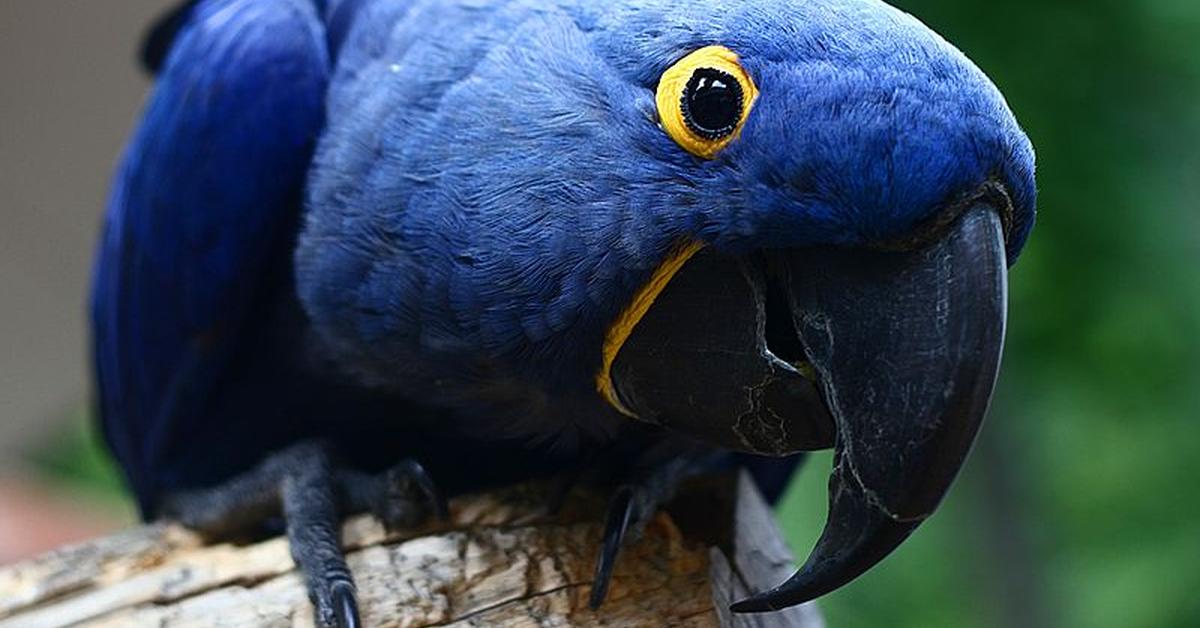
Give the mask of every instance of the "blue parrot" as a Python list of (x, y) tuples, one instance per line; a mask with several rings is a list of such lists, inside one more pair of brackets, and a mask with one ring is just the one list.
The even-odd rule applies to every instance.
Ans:
[(147, 518), (170, 517), (215, 537), (281, 519), (322, 625), (358, 625), (353, 579), (338, 545), (337, 524), (347, 513), (369, 511), (397, 526), (445, 512), (444, 495), (539, 476), (581, 474), (616, 488), (591, 600), (601, 603), (618, 549), (690, 473), (738, 464), (749, 467), (769, 496), (778, 496), (804, 451), (835, 447), (827, 526), (807, 562), (787, 583), (734, 605), (741, 612), (770, 611), (810, 600), (845, 584), (881, 560), (935, 510), (966, 456), (990, 400), (1003, 342), (1008, 274), (1034, 224), (1034, 150), (998, 90), (965, 56), (911, 16), (875, 0), (199, 0), (168, 16), (149, 39), (145, 57), (158, 79), (117, 173), (99, 246), (92, 298), (95, 366), (103, 431)]

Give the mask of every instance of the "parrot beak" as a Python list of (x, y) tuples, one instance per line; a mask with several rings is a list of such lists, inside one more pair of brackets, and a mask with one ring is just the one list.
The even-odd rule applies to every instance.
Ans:
[[(803, 350), (792, 326), (786, 294), (769, 287), (762, 260), (729, 257), (702, 250), (680, 262), (681, 270), (667, 278), (652, 278), (648, 285), (662, 287), (653, 299), (639, 298), (633, 302), (653, 302), (631, 325), (618, 323), (613, 329), (632, 328), (628, 336), (613, 343), (615, 358), (599, 385), (616, 408), (625, 414), (728, 449), (774, 456), (833, 447), (835, 426), (812, 379), (806, 377)], [(787, 352), (767, 342), (776, 337), (783, 338)]]
[(826, 247), (767, 251), (752, 257), (729, 257), (701, 249), (670, 276), (650, 284), (662, 286), (616, 347), (608, 374), (611, 384), (610, 402), (627, 414), (733, 450), (769, 455), (835, 447), (835, 464), (829, 482), (829, 514), (823, 533), (804, 566), (784, 584), (732, 606), (738, 612), (766, 611), (800, 604), (841, 587), (883, 559), (937, 508), (968, 453), (990, 400), (1001, 355), (1006, 312), (1007, 270), (1001, 218), (997, 209), (982, 203), (967, 207), (930, 242), (903, 250)]
[(830, 506), (825, 529), (805, 564), (792, 578), (774, 589), (733, 605), (734, 612), (770, 611), (803, 603), (841, 587), (882, 560), (937, 508), (968, 453), (988, 406), (1000, 361), (1006, 313), (1007, 271), (1001, 221), (995, 209), (982, 204), (968, 209), (939, 240), (919, 250), (899, 252), (824, 249), (786, 253), (784, 261), (794, 321), (837, 428), (834, 468), (829, 483)]

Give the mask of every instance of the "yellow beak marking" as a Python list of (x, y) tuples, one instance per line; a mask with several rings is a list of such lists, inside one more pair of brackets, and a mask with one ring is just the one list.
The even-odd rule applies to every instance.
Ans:
[(703, 247), (704, 243), (697, 241), (687, 241), (675, 247), (653, 273), (650, 278), (635, 295), (632, 301), (618, 316), (608, 329), (603, 345), (603, 359), (601, 368), (596, 377), (597, 390), (614, 409), (631, 418), (639, 418), (621, 402), (614, 387), (611, 375), (611, 369), (618, 353), (644, 315), (680, 269)]

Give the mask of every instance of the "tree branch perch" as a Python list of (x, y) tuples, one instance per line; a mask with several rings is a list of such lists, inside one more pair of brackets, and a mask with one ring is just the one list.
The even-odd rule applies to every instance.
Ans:
[[(767, 615), (733, 616), (726, 611), (729, 602), (782, 581), (790, 574), (794, 564), (767, 507), (747, 477), (710, 477), (687, 485), (669, 508), (649, 525), (642, 541), (627, 548), (619, 560), (608, 600), (598, 612), (589, 610), (587, 600), (604, 517), (604, 497), (582, 491), (574, 494), (560, 514), (545, 514), (546, 486), (526, 485), (452, 500), (452, 521), (416, 530), (386, 531), (372, 517), (354, 517), (344, 526), (343, 541), (357, 582), (364, 625), (408, 627), (457, 626), (584, 626), (775, 627), (822, 628), (822, 619), (811, 604)], [(282, 537), (240, 545), (206, 545), (196, 535), (175, 526), (152, 524), (0, 568), (0, 628), (29, 628), (70, 625), (105, 626), (312, 626), (312, 609)]]

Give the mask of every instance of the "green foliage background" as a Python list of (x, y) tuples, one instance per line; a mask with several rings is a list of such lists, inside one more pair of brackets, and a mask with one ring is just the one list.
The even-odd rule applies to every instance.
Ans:
[[(1193, 0), (1008, 0), (1001, 2), (950, 0), (900, 0), (896, 1), (959, 46), (997, 82), (1039, 151), (1039, 220), (1027, 250), (1012, 272), (1009, 339), (1000, 390), (980, 443), (943, 509), (884, 565), (822, 602), (832, 628), (876, 626), (949, 627), (1054, 626), (1097, 628), (1200, 627), (1200, 380), (1196, 368), (1200, 363), (1200, 3)], [(826, 458), (819, 458), (797, 484), (781, 509), (797, 553), (811, 546), (823, 519)]]
[[(830, 627), (1002, 627), (1167, 628), (1200, 626), (1200, 376), (1200, 80), (1200, 3), (1195, 0), (975, 0), (902, 0), (898, 2), (959, 46), (995, 79), (1039, 150), (1040, 221), (1024, 255), (1013, 271), (1009, 341), (999, 394), (980, 443), (942, 510), (879, 568), (822, 601)], [(825, 477), (830, 458), (816, 456), (781, 506), (781, 518), (799, 555), (816, 539), (824, 516)], [(96, 448), (94, 434), (78, 433), (41, 459), (42, 467), (112, 495), (121, 489), (108, 461)]]

